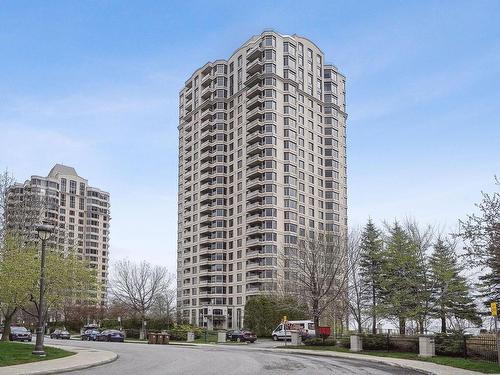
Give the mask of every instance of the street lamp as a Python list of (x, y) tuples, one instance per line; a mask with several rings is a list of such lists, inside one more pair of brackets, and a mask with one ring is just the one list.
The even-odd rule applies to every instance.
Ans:
[(40, 356), (45, 356), (44, 348), (43, 344), (44, 338), (44, 322), (43, 315), (44, 311), (45, 267), (45, 256), (46, 242), (50, 237), (53, 231), (53, 227), (49, 225), (45, 224), (37, 225), (36, 229), (38, 237), (41, 241), (42, 245), (41, 253), (40, 276), (40, 283), (38, 313), (38, 326), (36, 334), (36, 341), (35, 348), (32, 354)]

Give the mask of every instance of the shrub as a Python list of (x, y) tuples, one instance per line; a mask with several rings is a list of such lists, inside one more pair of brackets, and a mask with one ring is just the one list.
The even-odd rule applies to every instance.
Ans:
[(171, 340), (176, 341), (186, 341), (187, 339), (187, 333), (190, 332), (194, 332), (195, 336), (195, 338), (200, 338), (204, 330), (199, 327), (193, 326), (186, 324), (181, 324), (183, 325), (178, 325), (176, 326), (172, 329), (168, 331)]
[(419, 341), (418, 336), (390, 336), (389, 346), (389, 350), (392, 350), (402, 352), (419, 353)]
[(308, 346), (332, 346), (336, 345), (336, 341), (332, 339), (327, 339), (323, 340), (322, 338), (310, 338), (305, 340), (304, 339), (304, 344)]
[(140, 330), (138, 329), (128, 328), (130, 329), (125, 329), (125, 337), (128, 338), (133, 338), (138, 339), (140, 336)]
[(465, 347), (464, 336), (460, 334), (446, 335), (448, 334), (437, 334), (434, 336), (435, 342), (436, 355), (455, 356), (463, 356), (465, 351)]
[(345, 337), (341, 337), (338, 341), (338, 344), (340, 347), (350, 349), (350, 337), (348, 336), (343, 336)]
[(389, 338), (387, 335), (375, 334), (367, 334), (362, 336), (362, 341), (363, 349), (366, 350), (387, 350), (389, 346)]

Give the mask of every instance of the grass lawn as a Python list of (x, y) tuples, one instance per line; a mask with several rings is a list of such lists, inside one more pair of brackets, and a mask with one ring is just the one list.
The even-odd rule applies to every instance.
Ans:
[(37, 357), (31, 353), (34, 349), (34, 345), (12, 342), (0, 342), (0, 367), (39, 361), (60, 358), (75, 354), (74, 353), (60, 349), (48, 347), (44, 347), (47, 355), (44, 357)]
[[(425, 358), (420, 357), (414, 353), (389, 352), (385, 351), (364, 351), (360, 354), (376, 356), (406, 359), (430, 362), (443, 365), (475, 371), (488, 374), (500, 374), (500, 368), (497, 363), (481, 360), (477, 360), (466, 358), (450, 357), (440, 356)], [(349, 349), (329, 346), (281, 346), (280, 349), (296, 349), (317, 350), (321, 350), (341, 352), (349, 352)]]

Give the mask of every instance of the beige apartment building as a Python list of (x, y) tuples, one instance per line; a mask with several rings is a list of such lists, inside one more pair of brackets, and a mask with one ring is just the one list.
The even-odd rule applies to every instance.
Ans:
[(296, 245), (298, 236), (304, 236), (311, 231), (346, 231), (347, 223), (346, 135), (345, 78), (334, 65), (326, 63), (322, 50), (310, 40), (296, 35), (283, 35), (270, 30), (249, 39), (228, 58), (208, 63), (194, 72), (180, 92), (179, 121), (179, 157), (177, 307), (183, 319), (199, 326), (233, 329), (244, 327), (244, 303), (253, 296), (275, 290), (280, 281), (286, 282), (288, 276), (282, 266), (283, 248)]
[(84, 258), (89, 260), (90, 266), (96, 270), (100, 283), (100, 290), (96, 291), (95, 297), (101, 304), (105, 304), (107, 299), (108, 264), (109, 254), (110, 194), (95, 187), (89, 186), (88, 181), (78, 175), (74, 168), (60, 164), (56, 164), (46, 177), (35, 175), (23, 183), (17, 183), (10, 190), (8, 195), (7, 218), (7, 229), (20, 231), (31, 239), (36, 239), (35, 224), (45, 221), (55, 225), (55, 230), (54, 234), (48, 243), (49, 246), (63, 252), (77, 251)]

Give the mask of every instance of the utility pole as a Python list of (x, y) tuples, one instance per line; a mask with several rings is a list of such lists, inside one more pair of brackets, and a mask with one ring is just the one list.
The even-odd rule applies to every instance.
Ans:
[(499, 343), (498, 326), (497, 306), (497, 302), (491, 302), (490, 307), (491, 311), (491, 315), (494, 319), (495, 331), (495, 338), (497, 353), (497, 360), (499, 367), (500, 365), (500, 347)]

